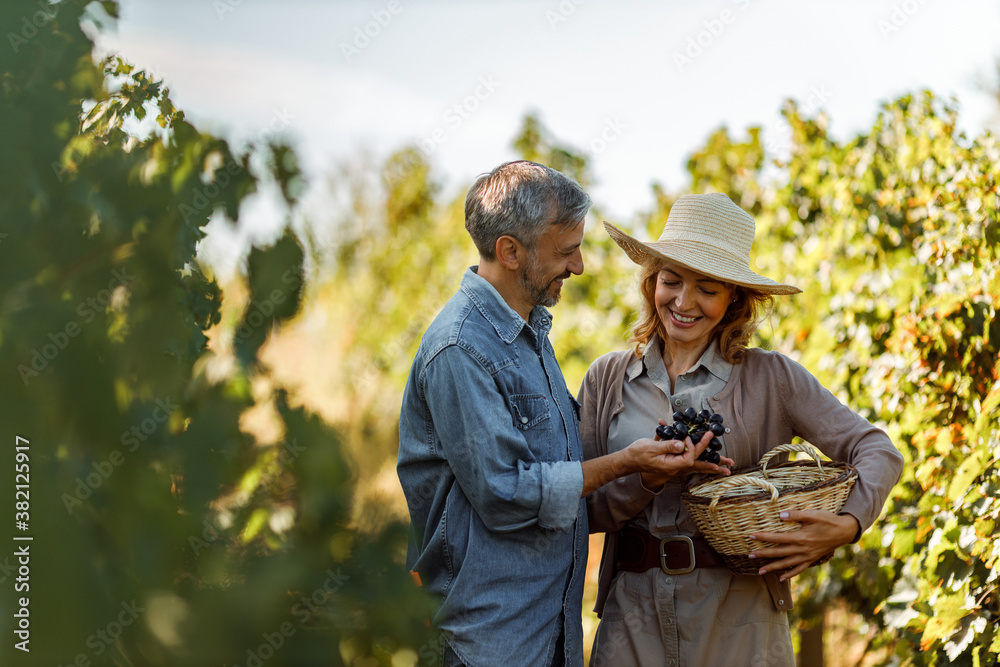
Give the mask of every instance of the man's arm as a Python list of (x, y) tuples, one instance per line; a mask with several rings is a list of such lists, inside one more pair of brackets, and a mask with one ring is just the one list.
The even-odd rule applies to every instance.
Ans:
[(690, 438), (683, 442), (674, 440), (640, 439), (624, 449), (583, 462), (583, 493), (584, 497), (617, 478), (638, 472), (643, 474), (645, 480), (656, 480), (658, 486), (676, 475), (694, 471), (721, 474), (730, 474), (728, 469), (715, 464), (695, 461), (711, 441), (711, 434), (707, 434), (696, 444), (692, 444)]
[(536, 524), (543, 528), (568, 530), (577, 519), (583, 479), (580, 463), (571, 461), (538, 461), (538, 455), (529, 445), (529, 434), (514, 426), (511, 411), (489, 371), (469, 352), (455, 345), (441, 351), (430, 361), (420, 382), (441, 448), (441, 453), (448, 462), (458, 484), (481, 520), (493, 532), (508, 532)]
[(425, 396), (443, 452), (462, 490), (485, 525), (495, 532), (513, 531), (534, 524), (551, 529), (567, 529), (576, 521), (579, 500), (616, 478), (636, 472), (647, 473), (663, 479), (691, 470), (728, 473), (727, 469), (694, 460), (708, 444), (708, 439), (684, 450), (684, 445), (675, 441), (639, 440), (623, 450), (583, 462), (567, 461), (537, 461), (537, 454), (530, 449), (525, 434), (514, 426), (510, 410), (489, 372), (467, 351), (455, 346), (443, 349), (428, 365), (422, 383)]

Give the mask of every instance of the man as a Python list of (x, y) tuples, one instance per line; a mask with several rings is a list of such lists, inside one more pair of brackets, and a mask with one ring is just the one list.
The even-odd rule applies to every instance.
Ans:
[(592, 202), (577, 183), (555, 170), (525, 160), (503, 164), (474, 183), (466, 198), (466, 226), (480, 253), (480, 264), (467, 269), (459, 290), (425, 332), (406, 386), (401, 410), (398, 473), (412, 520), (407, 566), (418, 574), (424, 586), (442, 601), (433, 623), (441, 632), (441, 657), (444, 665), (583, 665), (581, 609), (588, 541), (587, 513), (583, 497), (611, 480), (629, 474), (671, 475), (691, 465), (708, 441), (691, 448), (645, 439), (613, 454), (582, 463), (578, 404), (568, 390), (547, 335), (552, 317), (545, 307), (557, 304), (564, 279), (583, 273), (581, 249), (585, 216)]

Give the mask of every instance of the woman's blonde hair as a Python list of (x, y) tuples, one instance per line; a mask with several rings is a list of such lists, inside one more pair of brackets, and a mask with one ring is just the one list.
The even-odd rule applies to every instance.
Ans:
[[(772, 309), (774, 301), (772, 296), (754, 289), (723, 282), (731, 290), (734, 299), (713, 332), (713, 337), (718, 338), (721, 354), (728, 363), (736, 364), (741, 362), (750, 339), (760, 323)], [(645, 347), (656, 333), (663, 340), (666, 336), (665, 328), (655, 308), (655, 293), (658, 276), (663, 267), (662, 262), (646, 262), (641, 269), (639, 289), (642, 297), (639, 316), (631, 329), (629, 343), (633, 343), (636, 356), (641, 357)]]

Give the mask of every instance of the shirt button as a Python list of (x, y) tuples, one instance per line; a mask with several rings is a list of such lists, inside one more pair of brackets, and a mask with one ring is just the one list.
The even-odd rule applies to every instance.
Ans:
[(522, 416), (520, 421), (521, 421), (522, 424), (527, 424), (529, 420), (528, 417), (524, 416)]
[(683, 403), (682, 399), (676, 399), (675, 401), (675, 405), (679, 406), (683, 404)]
[(730, 432), (730, 428), (726, 427), (725, 429), (725, 433), (729, 433)]

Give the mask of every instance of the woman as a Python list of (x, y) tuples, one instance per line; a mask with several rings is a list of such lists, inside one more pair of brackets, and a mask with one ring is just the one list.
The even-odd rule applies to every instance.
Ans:
[(591, 532), (606, 532), (596, 610), (601, 619), (590, 661), (594, 665), (708, 666), (713, 665), (795, 665), (786, 611), (792, 607), (789, 579), (835, 548), (855, 541), (875, 521), (902, 468), (902, 458), (886, 434), (840, 403), (802, 366), (780, 354), (746, 347), (751, 335), (776, 296), (801, 292), (750, 271), (749, 256), (755, 229), (753, 218), (721, 193), (682, 196), (672, 208), (659, 242), (643, 243), (605, 222), (611, 237), (641, 269), (642, 312), (631, 334), (634, 349), (602, 355), (589, 369), (579, 393), (585, 459), (615, 452), (672, 420), (674, 411), (705, 410), (723, 415), (722, 454), (738, 468), (753, 466), (766, 451), (800, 436), (835, 460), (851, 462), (860, 475), (841, 513), (796, 510), (781, 518), (801, 524), (797, 531), (756, 535), (781, 546), (756, 550), (752, 557), (778, 557), (757, 576), (733, 575), (702, 538), (679, 497), (690, 478), (652, 479), (632, 475), (605, 486), (587, 498)]

